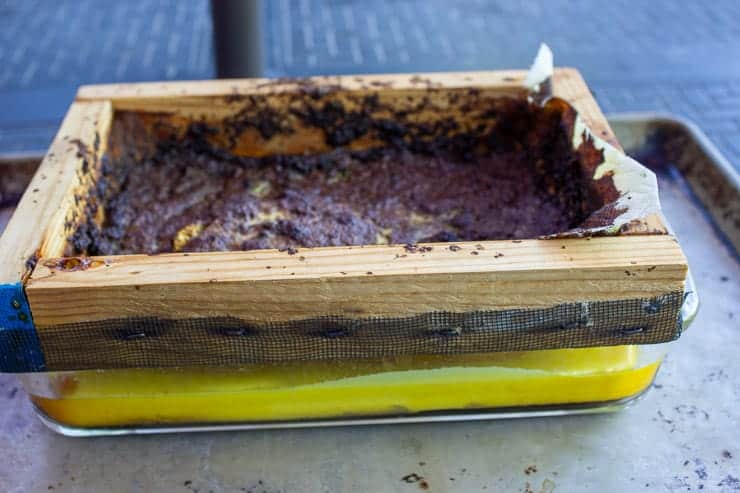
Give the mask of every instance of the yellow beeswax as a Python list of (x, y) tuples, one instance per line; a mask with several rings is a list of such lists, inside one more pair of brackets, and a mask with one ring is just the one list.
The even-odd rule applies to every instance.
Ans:
[(54, 397), (35, 395), (31, 398), (48, 416), (67, 426), (88, 427), (233, 422), (248, 422), (409, 414), (421, 412), (484, 409), (613, 401), (638, 394), (650, 384), (660, 364), (659, 360), (638, 364), (638, 346), (613, 347), (444, 356), (418, 356), (362, 361), (319, 362), (255, 366), (237, 369), (204, 368), (119, 370), (69, 372), (53, 376)]

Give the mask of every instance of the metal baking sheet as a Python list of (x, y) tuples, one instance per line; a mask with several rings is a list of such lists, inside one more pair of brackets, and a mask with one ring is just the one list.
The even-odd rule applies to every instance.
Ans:
[[(612, 118), (611, 122), (629, 154), (652, 153), (651, 164), (658, 166), (662, 206), (688, 257), (703, 304), (693, 326), (671, 349), (651, 391), (639, 402), (620, 413), (511, 420), (428, 423), (222, 433), (180, 434), (99, 438), (92, 440), (78, 440), (53, 434), (32, 416), (33, 411), (11, 375), (0, 376), (0, 437), (5, 459), (0, 465), (0, 489), (10, 491), (118, 491), (424, 491), (590, 491), (737, 491), (740, 487), (740, 359), (736, 356), (740, 343), (740, 265), (737, 252), (712, 219), (713, 203), (702, 204), (684, 176), (662, 154), (662, 138), (697, 145), (705, 139), (682, 121), (651, 115)], [(722, 157), (706, 145), (708, 159), (695, 159), (700, 174), (721, 168)], [(738, 175), (730, 173), (728, 184)]]

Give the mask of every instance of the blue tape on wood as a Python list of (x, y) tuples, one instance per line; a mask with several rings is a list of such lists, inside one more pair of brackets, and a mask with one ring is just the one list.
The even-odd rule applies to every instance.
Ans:
[(21, 283), (0, 284), (0, 372), (8, 372), (13, 373), (43, 371), (45, 367), (43, 355), (38, 336), (32, 318), (30, 308)]

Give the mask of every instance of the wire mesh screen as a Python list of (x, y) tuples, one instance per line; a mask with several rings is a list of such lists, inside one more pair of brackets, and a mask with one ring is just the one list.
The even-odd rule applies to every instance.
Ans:
[(454, 354), (659, 343), (680, 337), (682, 292), (651, 298), (571, 303), (542, 308), (463, 312), (432, 312), (401, 318), (352, 318), (336, 315), (301, 320), (276, 322), (254, 325), (232, 317), (166, 319), (150, 317), (115, 319), (41, 327), (38, 331), (48, 370), (63, 370), (197, 366), (234, 366), (254, 363), (360, 359), (404, 355), (433, 354)]

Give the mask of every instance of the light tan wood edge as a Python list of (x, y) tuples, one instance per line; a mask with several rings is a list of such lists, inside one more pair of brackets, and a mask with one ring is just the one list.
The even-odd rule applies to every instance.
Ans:
[(152, 316), (177, 319), (196, 317), (232, 316), (254, 323), (302, 319), (331, 314), (351, 317), (402, 316), (432, 311), (458, 312), (551, 306), (562, 303), (618, 299), (645, 298), (683, 290), (687, 262), (674, 238), (664, 235), (641, 236), (559, 240), (498, 241), (457, 244), (452, 248), (445, 244), (432, 244), (432, 250), (411, 252), (401, 246), (340, 247), (304, 249), (293, 255), (273, 250), (243, 252), (120, 256), (93, 258), (87, 270), (67, 271), (58, 269), (55, 262), (40, 261), (27, 285), (27, 293), (38, 329), (59, 324), (102, 319)]
[(77, 101), (104, 100), (111, 100), (117, 108), (126, 108), (131, 106), (135, 109), (140, 109), (159, 100), (165, 99), (170, 103), (190, 98), (205, 98), (304, 91), (311, 88), (334, 87), (338, 89), (354, 91), (358, 90), (379, 91), (435, 88), (498, 87), (504, 92), (517, 93), (523, 91), (526, 71), (518, 70), (429, 73), (325, 76), (297, 79), (270, 79), (264, 78), (138, 83), (111, 84), (80, 86), (76, 97)]
[(28, 274), (27, 262), (36, 255), (49, 256), (61, 256), (66, 238), (64, 230), (67, 214), (75, 209), (75, 191), (84, 178), (80, 172), (84, 161), (95, 159), (95, 141), (99, 143), (97, 152), (101, 153), (107, 140), (112, 114), (111, 104), (106, 101), (91, 101), (72, 104), (55, 138), (27, 189), (0, 239), (0, 283), (18, 282)]

